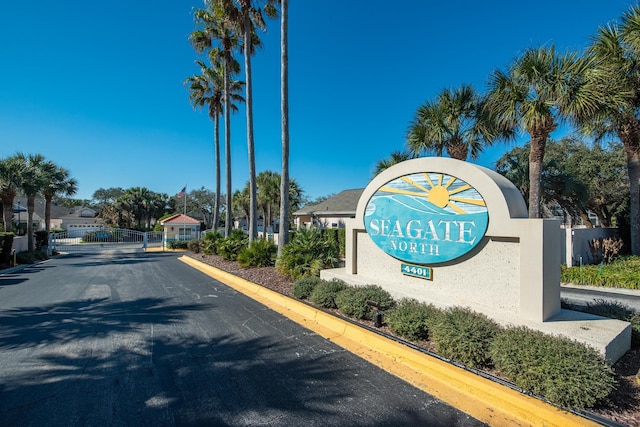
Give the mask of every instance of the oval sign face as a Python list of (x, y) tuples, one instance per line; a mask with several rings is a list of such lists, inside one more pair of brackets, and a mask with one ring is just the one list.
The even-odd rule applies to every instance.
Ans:
[(378, 189), (367, 203), (364, 218), (366, 231), (378, 247), (388, 254), (403, 261), (420, 264), (429, 264), (445, 262), (455, 259), (467, 253), (479, 243), (487, 230), (488, 222), (488, 211), (484, 200), (477, 190), (462, 180), (446, 174), (426, 172), (407, 175), (394, 179)]

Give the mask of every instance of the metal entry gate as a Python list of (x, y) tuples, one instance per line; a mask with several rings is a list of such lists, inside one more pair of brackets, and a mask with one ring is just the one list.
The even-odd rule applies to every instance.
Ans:
[(101, 229), (92, 231), (78, 230), (68, 231), (57, 233), (51, 233), (49, 240), (49, 249), (53, 252), (88, 252), (131, 249), (146, 249), (152, 247), (162, 247), (163, 241), (163, 232), (143, 232), (135, 230), (125, 229)]

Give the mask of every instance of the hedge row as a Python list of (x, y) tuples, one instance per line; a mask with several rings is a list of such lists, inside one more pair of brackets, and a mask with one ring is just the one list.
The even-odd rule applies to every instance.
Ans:
[(292, 295), (322, 308), (337, 309), (344, 315), (356, 319), (371, 319), (374, 311), (370, 303), (375, 302), (385, 314), (385, 324), (395, 334), (411, 341), (431, 341), (439, 355), (470, 368), (483, 369), (495, 369), (518, 387), (540, 396), (560, 406), (577, 409), (591, 408), (605, 401), (616, 387), (613, 369), (596, 350), (571, 339), (548, 335), (523, 327), (503, 327), (484, 315), (462, 307), (443, 309), (412, 299), (393, 300), (389, 293), (377, 285), (350, 286), (339, 280), (327, 281), (314, 277), (297, 280), (292, 287)]

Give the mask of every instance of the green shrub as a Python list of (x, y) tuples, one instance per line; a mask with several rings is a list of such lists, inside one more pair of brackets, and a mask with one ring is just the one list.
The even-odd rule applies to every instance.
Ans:
[(327, 268), (337, 267), (339, 260), (338, 248), (325, 239), (319, 231), (314, 228), (306, 229), (303, 228), (297, 231), (291, 241), (284, 248), (277, 264), (277, 268), (280, 273), (284, 274), (296, 279), (308, 276), (319, 276), (320, 269)]
[(320, 277), (310, 276), (299, 279), (295, 281), (292, 287), (292, 294), (295, 298), (302, 299), (308, 299), (313, 291), (317, 285), (323, 281)]
[(308, 299), (314, 304), (324, 308), (336, 308), (336, 296), (348, 286), (341, 280), (335, 279), (330, 281), (322, 280), (315, 286)]
[(275, 261), (277, 253), (277, 246), (271, 241), (264, 239), (256, 239), (247, 247), (242, 248), (238, 254), (237, 259), (241, 267), (245, 268), (250, 267), (263, 267), (275, 265)]
[(202, 241), (200, 240), (192, 240), (188, 242), (187, 247), (191, 252), (196, 253), (200, 253), (202, 249)]
[(335, 301), (338, 309), (347, 316), (357, 319), (373, 320), (373, 310), (367, 302), (370, 301), (377, 303), (381, 311), (385, 311), (393, 306), (393, 300), (390, 294), (381, 287), (376, 285), (359, 286), (349, 287), (339, 293), (336, 297)]
[(324, 238), (332, 248), (332, 250), (339, 255), (340, 253), (339, 239), (338, 234), (340, 229), (336, 228), (330, 228), (326, 229), (322, 229), (321, 232)]
[(483, 314), (475, 312), (468, 308), (458, 307), (453, 307), (444, 311), (438, 320), (433, 326), (432, 339), (435, 344), (437, 352), (444, 357), (461, 363), (472, 368), (479, 368), (490, 366), (491, 362), (490, 351), (491, 342), (500, 328), (498, 324)]
[(35, 234), (35, 249), (39, 250), (40, 249), (44, 246), (48, 246), (49, 240), (49, 233), (46, 232), (48, 231), (40, 230), (42, 231), (37, 231), (33, 234)]
[(11, 255), (12, 247), (13, 245), (14, 233), (8, 232), (0, 232), (0, 265), (7, 265), (12, 262)]
[(248, 246), (248, 236), (242, 229), (234, 229), (228, 236), (217, 240), (216, 242), (217, 254), (223, 257), (224, 260), (236, 261), (240, 250)]
[(437, 322), (438, 317), (443, 313), (433, 305), (417, 301), (418, 300), (404, 298), (399, 301), (396, 306), (385, 314), (385, 322), (392, 332), (410, 340), (428, 340), (430, 335), (431, 325)]
[(34, 251), (24, 251), (16, 253), (16, 260), (17, 264), (33, 264), (37, 262), (42, 261), (47, 259), (47, 254), (39, 250)]
[(503, 330), (496, 335), (491, 346), (491, 355), (497, 369), (508, 377), (519, 387), (541, 396), (558, 405), (577, 409), (590, 408), (606, 399), (615, 387), (615, 377), (612, 369), (597, 351), (570, 339), (548, 335), (523, 327), (512, 327)]
[(179, 240), (171, 240), (173, 241), (168, 241), (167, 246), (170, 249), (188, 249), (188, 245), (189, 241)]
[(213, 255), (217, 254), (217, 248), (216, 244), (219, 239), (223, 238), (222, 233), (216, 230), (214, 231), (208, 232), (204, 235), (203, 240), (203, 252), (207, 255)]
[(571, 283), (579, 285), (585, 285), (607, 287), (615, 287), (631, 289), (640, 289), (640, 257), (636, 256), (623, 256), (616, 259), (609, 264), (599, 265), (586, 265), (575, 267), (567, 267), (563, 265), (561, 269), (561, 281), (567, 283)]

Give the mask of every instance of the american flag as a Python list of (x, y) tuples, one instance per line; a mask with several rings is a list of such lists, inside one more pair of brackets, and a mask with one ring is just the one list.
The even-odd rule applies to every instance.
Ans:
[(181, 198), (185, 196), (186, 194), (186, 186), (176, 194), (176, 197)]

